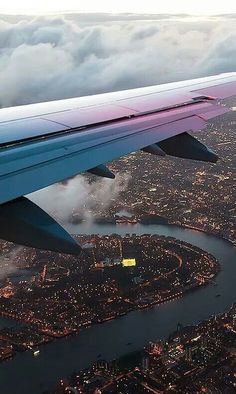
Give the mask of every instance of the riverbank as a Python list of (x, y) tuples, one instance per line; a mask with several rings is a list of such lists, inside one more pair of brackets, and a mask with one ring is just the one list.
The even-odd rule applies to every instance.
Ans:
[[(149, 310), (154, 308), (168, 303), (176, 301), (186, 296), (187, 294), (198, 290), (202, 287), (206, 287), (211, 282), (207, 282), (197, 285), (192, 285), (185, 288), (183, 292), (167, 297), (161, 301), (156, 301), (137, 307), (130, 308), (127, 312), (117, 313), (110, 317), (99, 320), (94, 320), (89, 323), (81, 324), (81, 327), (77, 330), (74, 329), (63, 333), (51, 333), (49, 336), (49, 333), (43, 330), (38, 332), (47, 335), (47, 338), (40, 341), (32, 345), (31, 350), (37, 349), (47, 345), (52, 342), (68, 337), (72, 335), (79, 335), (82, 329), (90, 328), (99, 324), (103, 324), (120, 318), (127, 315), (132, 312), (137, 311)], [(14, 350), (13, 354), (3, 359), (0, 359), (0, 363), (5, 362), (11, 359), (18, 353), (15, 352), (22, 352), (30, 350), (28, 346), (21, 346), (14, 342), (15, 341), (10, 341), (13, 346)], [(0, 313), (0, 317), (1, 317), (13, 320), (12, 314)], [(22, 321), (15, 321), (16, 322), (28, 324), (28, 321), (20, 320)], [(5, 338), (0, 334), (0, 340), (5, 340)], [(220, 268), (214, 276), (215, 277), (220, 270)]]
[(222, 235), (221, 235), (211, 232), (208, 231), (208, 232), (202, 229), (192, 226), (184, 225), (180, 225), (173, 223), (169, 223), (170, 227), (172, 224), (173, 226), (191, 230), (200, 232), (210, 236), (213, 236), (219, 239), (219, 240), (223, 240), (231, 245), (231, 246), (236, 247), (236, 244), (232, 241), (228, 239)]
[[(137, 250), (138, 266), (131, 269), (122, 267), (117, 268), (117, 264), (113, 266), (98, 268), (90, 265), (91, 277), (81, 275), (81, 281), (85, 281), (92, 286), (92, 293), (96, 287), (93, 275), (100, 277), (102, 273), (112, 278), (115, 290), (112, 294), (114, 303), (110, 304), (110, 295), (101, 301), (106, 305), (102, 313), (92, 310), (89, 299), (87, 303), (81, 304), (87, 319), (80, 320), (80, 315), (73, 311), (73, 322), (76, 321), (76, 325), (64, 322), (69, 320), (71, 307), (77, 304), (77, 300), (70, 299), (70, 309), (65, 306), (63, 312), (63, 322), (52, 325), (43, 318), (48, 306), (45, 299), (45, 309), (41, 315), (35, 315), (33, 320), (34, 303), (32, 303), (29, 310), (26, 305), (24, 313), (18, 313), (18, 305), (22, 310), (23, 300), (17, 297), (17, 291), (12, 299), (14, 303), (14, 309), (10, 299), (6, 305), (2, 302), (1, 316), (16, 320), (25, 323), (25, 327), (15, 331), (11, 329), (0, 330), (0, 340), (11, 343), (14, 350), (23, 351), (29, 348), (27, 337), (31, 336), (30, 349), (49, 343), (53, 339), (59, 339), (75, 333), (79, 333), (81, 329), (116, 319), (133, 311), (149, 309), (162, 304), (175, 301), (187, 294), (211, 283), (219, 272), (220, 266), (213, 256), (199, 248), (190, 244), (173, 238), (157, 235), (133, 236), (123, 238), (126, 243), (128, 238), (132, 245), (136, 245)], [(79, 237), (79, 241), (88, 244), (92, 242), (97, 245), (104, 241), (111, 245), (120, 241), (122, 237), (113, 235), (102, 237), (93, 235), (91, 238), (87, 236)], [(39, 285), (31, 288), (33, 298), (36, 291), (39, 297), (43, 288)], [(129, 290), (122, 286), (121, 276), (129, 280)], [(49, 303), (52, 312), (52, 316), (56, 322), (58, 310), (53, 308), (53, 304)], [(51, 279), (43, 284), (49, 289)], [(69, 286), (65, 286), (61, 303), (64, 301), (64, 294)], [(79, 277), (75, 284), (75, 291), (80, 282)], [(149, 254), (143, 251), (148, 244)], [(63, 277), (59, 287), (63, 287)], [(100, 251), (98, 255), (103, 251), (104, 244)], [(108, 256), (105, 251), (103, 258)], [(31, 283), (26, 286), (26, 292)], [(151, 250), (157, 250), (153, 254)], [(70, 289), (73, 289), (72, 281)], [(116, 253), (116, 248), (112, 253)], [(22, 286), (18, 289), (22, 291)], [(46, 287), (44, 293), (46, 297)], [(155, 253), (158, 253), (158, 259)], [(150, 263), (153, 259), (154, 263)]]
[[(137, 219), (136, 218), (124, 217), (119, 219), (115, 217), (103, 217), (95, 218), (93, 223), (101, 226), (112, 225), (112, 226), (127, 225), (135, 226), (136, 225), (148, 226), (153, 225), (165, 225), (183, 228), (201, 232), (208, 235), (218, 237), (216, 238), (222, 239), (236, 247), (236, 241), (234, 242), (226, 237), (224, 234), (220, 234), (217, 232), (211, 231), (201, 228), (177, 222), (171, 222), (168, 218), (155, 214), (150, 215), (146, 215), (142, 216)], [(86, 226), (87, 221), (81, 218), (79, 221), (73, 220), (68, 223), (64, 223), (64, 227), (71, 228), (71, 226)]]
[[(59, 384), (47, 393), (56, 394), (66, 393), (72, 387), (79, 392), (84, 389), (87, 393), (94, 391), (94, 382), (96, 382), (96, 391), (116, 392), (125, 388), (125, 392), (143, 392), (143, 386), (150, 392), (163, 392), (168, 392), (170, 388), (169, 383), (174, 381), (175, 392), (185, 392), (183, 393), (199, 392), (200, 387), (207, 386), (208, 377), (213, 382), (216, 389), (224, 387), (226, 392), (230, 389), (234, 390), (235, 384), (234, 373), (236, 364), (235, 357), (236, 346), (235, 341), (235, 319), (236, 303), (225, 313), (214, 316), (194, 326), (184, 327), (178, 323), (177, 329), (162, 341), (152, 342), (148, 344), (140, 351), (131, 352), (118, 359), (110, 361), (100, 359), (99, 354), (97, 361), (87, 369), (77, 371), (66, 378), (62, 377)], [(227, 377), (233, 378), (225, 380), (225, 370), (227, 366)], [(221, 381), (217, 380), (221, 374)], [(205, 385), (203, 382), (206, 377)]]

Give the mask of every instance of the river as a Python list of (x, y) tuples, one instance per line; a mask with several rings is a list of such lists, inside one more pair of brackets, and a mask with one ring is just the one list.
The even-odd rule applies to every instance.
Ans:
[[(74, 371), (85, 367), (96, 360), (98, 354), (108, 360), (113, 359), (132, 351), (140, 349), (149, 341), (163, 338), (173, 331), (179, 321), (184, 325), (194, 324), (214, 314), (220, 313), (227, 309), (236, 299), (235, 295), (236, 259), (236, 249), (227, 241), (205, 233), (170, 225), (138, 225), (70, 225), (67, 229), (73, 233), (87, 234), (91, 233), (108, 234), (116, 233), (122, 235), (127, 233), (146, 234), (159, 234), (176, 238), (193, 244), (214, 255), (221, 264), (221, 270), (215, 281), (216, 285), (212, 284), (187, 294), (183, 298), (142, 311), (134, 311), (125, 316), (109, 322), (84, 329), (78, 334), (58, 340), (41, 347), (39, 357), (33, 357), (31, 352), (18, 353), (13, 359), (0, 364), (0, 394), (38, 394), (55, 385), (59, 378), (67, 376)], [(221, 297), (215, 297), (218, 293)], [(0, 320), (0, 326), (4, 322)], [(132, 344), (127, 346), (127, 342)]]

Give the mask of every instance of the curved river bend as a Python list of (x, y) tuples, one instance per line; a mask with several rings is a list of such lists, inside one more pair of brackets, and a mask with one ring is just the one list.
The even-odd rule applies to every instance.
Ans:
[[(140, 349), (149, 341), (165, 337), (175, 329), (178, 321), (184, 325), (193, 324), (214, 314), (222, 312), (228, 308), (235, 300), (236, 256), (236, 249), (229, 242), (211, 235), (196, 231), (175, 226), (164, 225), (138, 225), (94, 225), (90, 227), (82, 225), (77, 226), (73, 225), (67, 227), (73, 233), (87, 234), (91, 233), (108, 234), (116, 233), (123, 235), (127, 233), (146, 234), (157, 234), (174, 237), (199, 247), (215, 256), (221, 265), (221, 271), (215, 280), (216, 284), (212, 284), (189, 293), (180, 299), (142, 311), (134, 311), (125, 316), (112, 321), (81, 330), (79, 334), (58, 340), (41, 347), (39, 356), (34, 358), (31, 352), (18, 353), (12, 360), (0, 364), (0, 394), (38, 394), (55, 385), (59, 378), (69, 375), (75, 370), (86, 367), (97, 359), (98, 353), (103, 358), (110, 360), (132, 351)], [(4, 320), (0, 321), (0, 326), (4, 324)], [(215, 297), (218, 293), (221, 297)], [(128, 347), (127, 343), (132, 343)]]

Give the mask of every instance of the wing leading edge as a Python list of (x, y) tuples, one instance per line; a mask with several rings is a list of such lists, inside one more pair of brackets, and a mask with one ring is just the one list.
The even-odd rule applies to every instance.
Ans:
[[(0, 205), (1, 237), (21, 244), (63, 252), (77, 254), (80, 249), (66, 232), (44, 212), (35, 206), (22, 196), (85, 171), (91, 172), (98, 175), (113, 178), (114, 176), (104, 164), (119, 157), (140, 149), (161, 156), (169, 155), (185, 158), (213, 162), (217, 161), (217, 155), (194, 138), (187, 132), (205, 128), (209, 120), (230, 110), (219, 103), (220, 99), (236, 95), (236, 72), (206, 78), (106, 94), (5, 109), (0, 110)], [(11, 212), (9, 223), (4, 218)], [(15, 225), (21, 231), (12, 231)]]

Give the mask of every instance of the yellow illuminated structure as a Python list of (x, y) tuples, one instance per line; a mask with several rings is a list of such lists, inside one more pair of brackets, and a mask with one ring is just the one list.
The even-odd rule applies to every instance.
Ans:
[(125, 257), (122, 261), (123, 268), (124, 267), (131, 267), (136, 266), (136, 261), (133, 257), (133, 259), (125, 259)]

